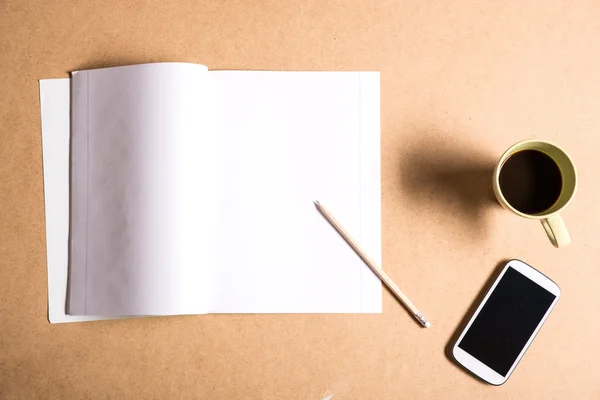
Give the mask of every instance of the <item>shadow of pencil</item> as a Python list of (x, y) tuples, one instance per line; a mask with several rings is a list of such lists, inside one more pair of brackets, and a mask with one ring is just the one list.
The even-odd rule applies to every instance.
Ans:
[(452, 224), (440, 224), (440, 229), (448, 229), (454, 234), (457, 229), (467, 230), (477, 239), (487, 234), (487, 224), (484, 213), (485, 209), (496, 204), (492, 188), (492, 176), (496, 160), (494, 156), (472, 145), (457, 144), (451, 137), (445, 138), (443, 133), (437, 134), (429, 130), (419, 133), (416, 143), (403, 152), (400, 168), (401, 187), (406, 196), (418, 207), (437, 220), (451, 216), (455, 218)]
[(453, 352), (453, 348), (460, 335), (465, 328), (471, 318), (502, 270), (510, 260), (506, 259), (498, 263), (489, 277), (469, 307), (467, 311), (455, 329), (454, 333), (451, 336), (444, 350), (445, 356), (449, 361), (457, 366), (468, 375), (475, 377), (480, 383), (488, 385), (483, 380), (464, 367), (454, 359)]

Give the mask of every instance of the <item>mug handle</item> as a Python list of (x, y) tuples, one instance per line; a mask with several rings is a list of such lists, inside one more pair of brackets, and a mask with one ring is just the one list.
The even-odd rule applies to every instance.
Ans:
[(542, 219), (541, 222), (552, 244), (557, 248), (567, 246), (571, 241), (571, 239), (563, 220), (560, 215), (556, 214), (544, 219)]

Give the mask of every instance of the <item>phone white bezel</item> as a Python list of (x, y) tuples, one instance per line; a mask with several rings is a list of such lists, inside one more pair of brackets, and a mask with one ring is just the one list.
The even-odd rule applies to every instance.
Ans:
[[(524, 262), (517, 260), (512, 260), (507, 263), (487, 293), (456, 342), (453, 348), (453, 355), (456, 360), (466, 368), (482, 379), (494, 385), (501, 385), (508, 379), (528, 348), (557, 302), (560, 296), (560, 288), (550, 279)], [(489, 367), (465, 351), (458, 347), (459, 344), (467, 332), (501, 279), (509, 267), (513, 268), (517, 271), (556, 296), (554, 300), (509, 370), (505, 377), (499, 374)]]

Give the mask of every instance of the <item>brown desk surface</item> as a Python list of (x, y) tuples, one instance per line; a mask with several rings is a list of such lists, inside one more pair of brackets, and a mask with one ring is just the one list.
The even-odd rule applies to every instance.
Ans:
[[(128, 1), (2, 0), (0, 10), (0, 399), (29, 398), (319, 399), (334, 393), (333, 399), (600, 399), (600, 233), (599, 187), (600, 165), (600, 6), (597, 2), (529, 1), (321, 1)], [(385, 291), (382, 315), (318, 315), (194, 316), (51, 325), (46, 320), (47, 290), (38, 78), (66, 77), (70, 70), (154, 61), (185, 61), (203, 63), (214, 69), (323, 70), (381, 70), (382, 103), (382, 202), (384, 267), (433, 323), (433, 328), (424, 331)], [(483, 384), (460, 369), (445, 355), (445, 349), (496, 266), (508, 258), (521, 258), (552, 277), (563, 288), (561, 300), (509, 381), (499, 388)], [(571, 152), (581, 175), (577, 197), (564, 215), (574, 241), (568, 248), (557, 250), (550, 245), (539, 223), (515, 217), (490, 201), (490, 169), (501, 152), (515, 141), (531, 137), (554, 140)]]

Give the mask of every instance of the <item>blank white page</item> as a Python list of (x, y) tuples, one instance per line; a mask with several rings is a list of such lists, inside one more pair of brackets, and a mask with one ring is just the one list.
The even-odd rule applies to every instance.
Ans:
[[(198, 295), (210, 295), (210, 304), (197, 312), (381, 312), (381, 284), (313, 207), (312, 201), (317, 198), (331, 209), (376, 260), (381, 263), (379, 153), (379, 73), (211, 72), (209, 82), (219, 87), (220, 95), (211, 97), (206, 109), (212, 106), (221, 112), (214, 114), (223, 124), (221, 129), (206, 127), (214, 135), (201, 135), (202, 145), (192, 150), (204, 164), (181, 175), (201, 184), (201, 199), (192, 194), (201, 224), (189, 237), (197, 248), (199, 260), (193, 257), (192, 271), (203, 270), (202, 277), (189, 276), (181, 287), (194, 289)], [(48, 264), (49, 319), (52, 323), (101, 319), (107, 317), (65, 314), (67, 279), (69, 217), (69, 107), (70, 79), (40, 81)], [(131, 288), (137, 281), (122, 282), (118, 274), (112, 274), (116, 288)], [(187, 304), (171, 308), (170, 314), (186, 313)], [(138, 271), (142, 279), (153, 279), (146, 271)], [(142, 315), (163, 313), (158, 307)], [(124, 315), (103, 310), (102, 315)], [(159, 297), (172, 295), (160, 289)], [(219, 137), (219, 144), (210, 142)]]
[(353, 313), (381, 311), (381, 283), (313, 206), (313, 200), (318, 200), (328, 207), (377, 262), (381, 263), (379, 101), (379, 72), (284, 72), (212, 71), (208, 73), (213, 84), (217, 114), (216, 130), (219, 141), (219, 225), (215, 227), (218, 260), (212, 269), (210, 313)]
[(72, 316), (66, 314), (66, 308), (68, 273), (69, 204), (70, 96), (70, 79), (50, 79), (40, 81), (40, 93), (43, 157), (44, 188), (48, 282), (48, 318), (51, 323), (88, 321), (109, 318), (100, 316)]
[(214, 205), (214, 135), (204, 109), (211, 97), (208, 91), (206, 66), (180, 63), (160, 63), (74, 72), (72, 80), (72, 134), (70, 288), (69, 315), (156, 315), (202, 313), (206, 311), (203, 266), (213, 264), (213, 245), (205, 225), (211, 226)]

